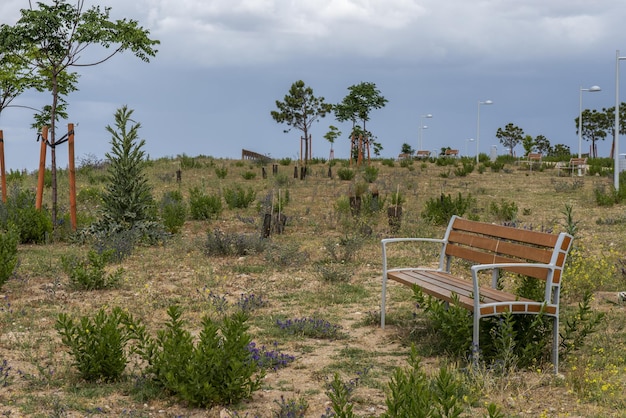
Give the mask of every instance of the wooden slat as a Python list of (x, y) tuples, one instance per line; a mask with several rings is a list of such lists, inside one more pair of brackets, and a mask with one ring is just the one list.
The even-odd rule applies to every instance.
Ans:
[(485, 236), (481, 236), (459, 231), (451, 231), (448, 239), (449, 243), (456, 243), (480, 249), (514, 257), (531, 262), (548, 263), (552, 257), (553, 248), (539, 247), (533, 247), (526, 245)]
[[(388, 279), (396, 281), (409, 286), (416, 285), (425, 293), (438, 299), (452, 303), (454, 299), (454, 295), (458, 295), (458, 301), (460, 306), (471, 311), (474, 311), (473, 298), (473, 288), (472, 283), (444, 272), (413, 270), (404, 270), (402, 271), (394, 271), (388, 273)], [(516, 312), (539, 312), (541, 305), (537, 302), (527, 299), (519, 298), (513, 294), (488, 287), (481, 287), (480, 291), (481, 295), (481, 304), (505, 302), (508, 304), (494, 308), (484, 308), (488, 311), (495, 313), (511, 311)]]
[[(478, 264), (509, 263), (520, 263), (520, 260), (496, 255), (493, 253), (488, 253), (474, 250), (468, 247), (462, 247), (449, 244), (446, 248), (446, 255), (448, 255), (460, 258), (474, 262)], [(546, 280), (548, 276), (548, 270), (543, 268), (523, 267), (510, 267), (503, 270), (525, 275), (539, 279)]]
[(481, 222), (472, 221), (457, 217), (453, 225), (453, 230), (460, 230), (493, 236), (536, 245), (554, 248), (558, 239), (557, 235), (543, 232), (527, 230), (499, 225), (490, 224)]

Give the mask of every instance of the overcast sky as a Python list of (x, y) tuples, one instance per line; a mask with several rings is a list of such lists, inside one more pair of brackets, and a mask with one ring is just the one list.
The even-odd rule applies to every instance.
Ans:
[[(382, 157), (396, 157), (405, 141), (417, 150), (420, 121), (428, 127), (422, 130), (422, 149), (435, 150), (448, 146), (475, 156), (477, 134), (481, 153), (496, 145), (500, 154), (506, 152), (494, 136), (498, 128), (512, 122), (531, 136), (545, 135), (552, 144), (566, 144), (575, 152), (579, 151), (574, 119), (579, 115), (580, 87), (601, 86), (602, 92), (583, 93), (583, 108), (599, 109), (615, 105), (615, 54), (621, 48), (626, 56), (626, 5), (623, 0), (302, 0), (87, 0), (87, 5), (110, 6), (112, 18), (132, 18), (151, 31), (151, 36), (161, 41), (158, 54), (147, 64), (127, 52), (99, 66), (80, 68), (79, 90), (68, 97), (70, 121), (76, 124), (76, 158), (92, 155), (102, 159), (110, 147), (106, 125), (112, 125), (114, 111), (124, 104), (135, 110), (134, 119), (142, 124), (141, 134), (151, 159), (182, 154), (240, 158), (242, 148), (279, 158), (298, 158), (300, 131), (283, 132), (286, 127), (278, 124), (269, 116), (277, 100), (282, 100), (293, 82), (301, 79), (329, 103), (339, 103), (348, 92), (347, 87), (363, 82), (374, 82), (388, 102), (385, 108), (373, 111), (368, 127), (383, 146)], [(1, 114), (0, 129), (4, 130), (7, 169), (37, 168), (39, 153), (35, 132), (29, 128), (33, 112), (11, 107)], [(350, 124), (338, 124), (332, 115), (313, 125), (313, 156), (328, 158), (330, 144), (322, 138), (332, 123), (344, 133), (335, 144), (335, 157), (348, 157)], [(14, 24), (28, 0), (1, 0), (0, 23)], [(50, 95), (30, 92), (17, 99), (14, 103), (39, 108), (50, 102)], [(609, 138), (598, 146), (601, 157), (610, 154)], [(479, 100), (493, 100), (493, 105), (480, 105), (480, 134), (477, 130)], [(67, 166), (65, 147), (60, 147), (59, 167)], [(90, 56), (105, 55), (98, 46), (91, 48)], [(583, 152), (588, 152), (589, 143), (583, 143)], [(432, 113), (432, 119), (419, 118)]]

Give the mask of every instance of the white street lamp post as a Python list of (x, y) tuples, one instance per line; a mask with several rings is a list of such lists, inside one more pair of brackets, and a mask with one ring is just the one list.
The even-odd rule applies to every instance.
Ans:
[(487, 101), (478, 101), (478, 105), (477, 108), (478, 108), (477, 115), (477, 125), (476, 146), (476, 164), (479, 164), (479, 148), (480, 126), (480, 106), (484, 104), (485, 105), (490, 105), (494, 103), (490, 100), (485, 100)]
[(427, 129), (427, 126), (424, 126), (423, 123), (422, 119), (427, 118), (431, 118), (434, 116), (431, 114), (427, 114), (425, 115), (421, 115), (420, 118), (420, 122), (418, 136), (418, 149), (417, 151), (423, 150), (422, 145), (422, 143), (423, 129)]
[[(578, 158), (582, 158), (582, 92), (596, 92), (601, 91), (601, 87), (595, 85), (587, 89), (580, 87), (579, 100), (579, 106), (578, 141)], [(580, 164), (578, 170), (578, 175), (581, 176), (582, 174)]]
[(616, 191), (620, 190), (619, 189), (619, 142), (620, 114), (619, 91), (619, 60), (626, 60), (626, 57), (620, 57), (620, 52), (618, 49), (616, 52), (616, 72), (615, 95), (615, 120), (613, 137), (614, 145), (614, 186)]

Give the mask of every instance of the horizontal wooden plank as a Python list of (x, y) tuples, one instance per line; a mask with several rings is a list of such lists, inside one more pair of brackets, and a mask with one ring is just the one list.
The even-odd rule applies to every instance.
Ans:
[(456, 218), (451, 229), (477, 233), (511, 240), (541, 246), (554, 248), (558, 239), (558, 235), (537, 231), (528, 230), (499, 225), (467, 220), (462, 218)]
[(504, 240), (497, 238), (472, 234), (462, 231), (453, 230), (450, 234), (448, 239), (449, 243), (453, 243), (487, 251), (520, 259), (521, 260), (531, 262), (548, 263), (552, 257), (553, 247), (537, 247)]

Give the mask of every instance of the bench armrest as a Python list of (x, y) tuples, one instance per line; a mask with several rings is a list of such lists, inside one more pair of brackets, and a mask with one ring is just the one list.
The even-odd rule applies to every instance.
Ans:
[[(492, 288), (496, 288), (498, 276), (497, 277), (496, 271), (502, 268), (519, 267), (527, 267), (550, 270), (554, 272), (558, 267), (552, 264), (532, 263), (494, 263), (492, 264), (480, 264), (471, 266), (471, 270), (474, 290), (474, 301), (475, 309), (478, 309), (480, 304), (480, 285), (478, 279), (478, 272), (486, 270), (493, 270), (494, 272), (492, 279)], [(549, 302), (548, 292), (546, 294), (546, 302)], [(546, 289), (552, 286), (547, 285)]]
[(429, 238), (389, 238), (381, 240), (382, 248), (382, 255), (383, 271), (385, 274), (388, 269), (387, 248), (388, 244), (403, 242), (428, 243), (440, 244), (442, 249), (446, 242), (447, 241), (443, 239)]

